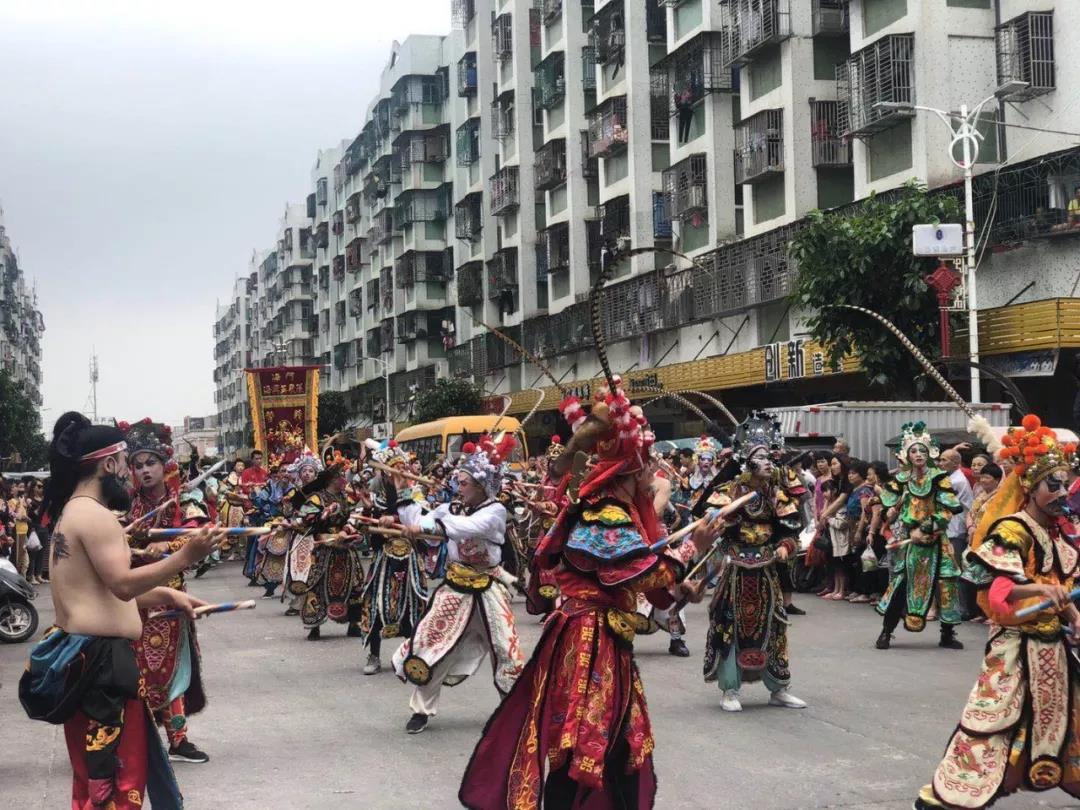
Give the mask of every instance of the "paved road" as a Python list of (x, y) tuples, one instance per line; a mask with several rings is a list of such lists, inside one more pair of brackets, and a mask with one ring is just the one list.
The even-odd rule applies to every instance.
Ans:
[[(790, 808), (855, 808), (901, 810), (930, 776), (977, 671), (984, 629), (973, 624), (962, 628), (963, 653), (937, 649), (935, 628), (920, 636), (902, 634), (891, 652), (873, 650), (879, 622), (869, 607), (829, 604), (805, 595), (799, 600), (811, 613), (795, 619), (791, 635), (795, 693), (810, 702), (807, 711), (767, 708), (767, 693), (759, 683), (744, 689), (745, 712), (734, 716), (720, 712), (718, 689), (701, 681), (700, 658), (705, 621), (700, 606), (689, 614), (691, 659), (672, 659), (660, 634), (638, 640), (637, 649), (656, 736), (659, 808), (786, 810)], [(191, 738), (212, 756), (208, 765), (176, 765), (188, 807), (240, 810), (275, 808), (453, 808), (460, 774), (497, 697), (487, 672), (445, 693), (442, 710), (423, 735), (406, 736), (408, 689), (388, 673), (363, 677), (361, 644), (345, 637), (343, 626), (326, 626), (322, 642), (306, 642), (298, 618), (286, 618), (275, 601), (260, 603), (256, 611), (212, 617), (199, 624), (209, 702), (207, 710), (191, 719)], [(14, 689), (30, 644), (0, 647), (0, 725), (4, 738), (0, 767), (0, 794), (11, 809), (68, 807), (69, 771), (61, 730), (25, 719)], [(259, 592), (245, 587), (237, 563), (213, 571), (193, 584), (195, 594), (212, 602), (253, 596)], [(1078, 807), (1078, 803), (1059, 793), (1021, 796), (999, 803), (1001, 809)], [(517, 602), (524, 647), (530, 651), (541, 630)], [(38, 600), (44, 629), (53, 618), (47, 588)]]

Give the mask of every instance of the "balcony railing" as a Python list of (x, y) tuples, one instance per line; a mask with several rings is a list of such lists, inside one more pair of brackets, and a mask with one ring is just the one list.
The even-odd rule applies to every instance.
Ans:
[(455, 273), (458, 305), (467, 308), (480, 304), (483, 300), (483, 277), (484, 273), (482, 261), (473, 261), (460, 266)]
[(455, 232), (456, 238), (471, 242), (477, 241), (481, 237), (483, 223), (482, 200), (483, 196), (481, 192), (472, 192), (455, 205)]
[(590, 156), (588, 132), (587, 130), (580, 131), (581, 157), (581, 166), (584, 179), (594, 179), (599, 177), (598, 159), (594, 157)]
[(346, 269), (350, 272), (359, 272), (366, 263), (363, 258), (364, 252), (364, 244), (365, 240), (361, 237), (356, 237), (346, 245), (345, 260)]
[(457, 68), (457, 88), (459, 97), (470, 97), (475, 95), (478, 89), (477, 68), (477, 57), (474, 50), (466, 53), (458, 63)]
[(1025, 13), (1006, 22), (995, 29), (997, 60), (997, 79), (999, 87), (1011, 83), (1022, 83), (1027, 85), (1002, 96), (1009, 101), (1024, 101), (1053, 91), (1056, 87), (1053, 33), (1053, 11), (1035, 11)]
[(629, 195), (623, 195), (607, 201), (599, 207), (600, 232), (605, 242), (612, 247), (617, 246), (619, 240), (631, 238), (631, 205)]
[(707, 162), (705, 153), (691, 155), (664, 171), (662, 175), (662, 183), (666, 197), (669, 218), (681, 220), (706, 217), (708, 212), (707, 189)]
[(519, 168), (515, 166), (505, 166), (490, 178), (489, 185), (491, 204), (491, 214), (497, 216), (509, 213), (516, 210), (519, 204)]
[[(397, 116), (405, 115), (412, 105), (440, 105), (444, 100), (444, 82), (440, 76), (424, 75), (410, 75), (402, 78), (396, 83), (392, 91), (390, 102), (390, 111)], [(396, 123), (391, 121), (392, 129)]]
[(511, 61), (513, 54), (513, 37), (512, 14), (504, 13), (495, 18), (492, 23), (492, 46), (494, 59), (500, 63)]
[(315, 246), (320, 249), (326, 249), (329, 245), (329, 222), (322, 222), (317, 225), (315, 236)]
[(726, 54), (724, 32), (709, 32), (699, 34), (665, 57), (654, 69), (663, 71), (667, 74), (670, 88), (669, 110), (672, 115), (685, 105), (693, 106), (710, 94), (733, 91), (733, 72)]
[(332, 260), (332, 274), (334, 279), (338, 281), (344, 280), (346, 273), (346, 261), (344, 255), (335, 255)]
[(355, 192), (346, 200), (345, 213), (345, 220), (350, 224), (355, 224), (361, 217), (360, 192)]
[(457, 162), (458, 166), (465, 167), (471, 166), (479, 160), (480, 118), (472, 118), (458, 128), (456, 132), (456, 142)]
[(344, 233), (344, 217), (342, 209), (333, 213), (331, 220), (331, 230), (334, 235), (339, 236)]
[(452, 24), (457, 28), (463, 28), (475, 17), (475, 0), (452, 0)]
[(541, 61), (534, 72), (534, 86), (536, 90), (536, 105), (538, 109), (548, 110), (560, 104), (565, 96), (565, 53), (561, 51), (554, 51)]
[(514, 102), (515, 96), (514, 91), (506, 91), (492, 102), (492, 137), (498, 140), (502, 140), (513, 134), (515, 128), (514, 121)]
[(566, 182), (567, 176), (566, 143), (565, 138), (551, 140), (535, 153), (535, 187), (541, 190), (549, 190)]
[(376, 316), (379, 310), (380, 298), (379, 292), (380, 288), (380, 279), (371, 279), (366, 284), (366, 290), (367, 310), (373, 310)]
[(735, 182), (740, 184), (758, 182), (766, 179), (773, 174), (784, 170), (783, 109), (771, 109), (763, 111), (744, 120), (736, 130), (735, 171)]
[(585, 93), (595, 93), (597, 86), (597, 61), (596, 50), (593, 46), (589, 45), (582, 48), (582, 88)]
[(361, 317), (363, 313), (363, 294), (362, 289), (358, 289), (351, 290), (348, 297), (348, 312), (351, 317)]
[(895, 109), (887, 105), (896, 104), (911, 104), (915, 102), (914, 51), (914, 36), (910, 34), (895, 34), (885, 36), (855, 53), (846, 62), (836, 66), (839, 130), (845, 137), (866, 137), (893, 126), (912, 115), (911, 109)]
[(668, 200), (668, 195), (663, 192), (653, 192), (653, 234), (655, 240), (669, 240), (673, 237), (672, 222), (672, 217)]
[(811, 129), (812, 165), (816, 167), (839, 167), (850, 166), (852, 162), (850, 142), (841, 136), (838, 121), (838, 101), (811, 100)]
[(384, 317), (388, 317), (394, 313), (394, 294), (393, 271), (391, 268), (385, 268), (380, 271), (379, 285), (381, 294), (381, 299), (380, 303)]
[(410, 250), (396, 260), (394, 274), (397, 288), (402, 289), (420, 283), (445, 283), (448, 279), (449, 271), (446, 260), (446, 254), (442, 251), (414, 251)]
[(589, 36), (589, 43), (595, 51), (598, 64), (605, 65), (621, 65), (625, 57), (626, 34), (623, 11), (623, 0), (613, 0), (608, 3), (592, 18)]
[(812, 32), (814, 36), (830, 36), (845, 35), (849, 33), (850, 26), (849, 11), (849, 0), (812, 0)]
[(395, 229), (400, 229), (417, 223), (428, 222), (441, 222), (446, 220), (447, 212), (445, 195), (441, 192), (411, 192), (405, 191), (397, 197), (394, 218)]
[(540, 243), (544, 257), (544, 265), (546, 272), (551, 273), (569, 270), (570, 262), (570, 236), (569, 223), (561, 223), (552, 226), (540, 232)]
[(379, 349), (381, 354), (392, 354), (394, 341), (394, 317), (388, 317), (381, 322), (379, 328)]
[(626, 96), (611, 97), (588, 114), (588, 140), (590, 157), (606, 157), (626, 147), (629, 140), (629, 132), (627, 128), (627, 101)]
[(424, 133), (411, 133), (399, 139), (397, 146), (402, 171), (406, 171), (416, 164), (441, 164), (447, 159), (449, 150), (448, 135), (444, 127)]
[(729, 64), (747, 64), (757, 51), (767, 46), (783, 41), (791, 36), (790, 14), (788, 0), (722, 0), (722, 6), (726, 12), (724, 24), (728, 30), (731, 43), (727, 56)]
[(385, 209), (372, 217), (372, 223), (369, 232), (369, 238), (372, 243), (377, 244), (384, 244), (390, 241), (394, 238), (394, 223), (391, 209)]
[(487, 262), (488, 276), (488, 289), (487, 294), (488, 300), (499, 303), (501, 313), (507, 313), (515, 311), (517, 307), (518, 274), (517, 269), (518, 248), (504, 248), (495, 252), (494, 257)]

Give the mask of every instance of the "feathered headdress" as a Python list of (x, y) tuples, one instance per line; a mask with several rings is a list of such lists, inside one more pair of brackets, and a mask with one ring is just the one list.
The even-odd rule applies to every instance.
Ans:
[(621, 378), (617, 375), (611, 375), (615, 388), (603, 387), (595, 393), (590, 413), (586, 415), (580, 400), (573, 396), (566, 398), (560, 406), (560, 411), (575, 433), (567, 449), (595, 452), (601, 462), (620, 462), (620, 474), (627, 474), (641, 469), (647, 461), (655, 437), (641, 408), (631, 403), (621, 386)]
[(930, 459), (937, 459), (940, 454), (940, 447), (928, 430), (924, 422), (919, 421), (904, 424), (901, 429), (901, 438), (900, 459), (902, 463), (907, 464), (909, 451), (916, 446), (923, 446), (926, 450)]
[(489, 498), (494, 498), (502, 488), (506, 461), (517, 446), (516, 438), (507, 433), (493, 438), (485, 434), (478, 442), (466, 442), (462, 447), (462, 452), (458, 462), (458, 469), (471, 477), (476, 483), (482, 487)]
[(1042, 425), (1039, 416), (1029, 414), (1024, 417), (1020, 427), (1011, 427), (1002, 439), (1003, 448), (1000, 452), (1001, 456), (1013, 462), (1013, 472), (1018, 476), (1025, 491), (1029, 491), (1054, 472), (1069, 470), (1078, 448), (1072, 443), (1060, 443), (1054, 431)]

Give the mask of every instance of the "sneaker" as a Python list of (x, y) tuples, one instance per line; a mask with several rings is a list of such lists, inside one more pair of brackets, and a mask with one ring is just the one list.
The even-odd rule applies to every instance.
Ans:
[(321, 639), (321, 631), (319, 625), (311, 628), (307, 636), (307, 640), (311, 641), (315, 641)]
[(689, 657), (690, 653), (686, 645), (682, 639), (678, 639), (672, 638), (669, 645), (669, 654), (678, 657)]
[(787, 615), (803, 616), (807, 615), (806, 611), (796, 606), (793, 603), (785, 606), (785, 611)]
[(363, 670), (363, 675), (371, 675), (379, 673), (381, 670), (381, 661), (379, 655), (369, 654)]
[(739, 690), (724, 690), (721, 704), (721, 709), (726, 712), (738, 712), (742, 711), (742, 706), (739, 697)]
[(789, 692), (787, 686), (776, 691), (772, 692), (770, 696), (769, 705), (786, 708), (799, 709), (806, 708), (807, 704), (802, 700), (793, 695)]
[(247, 587), (260, 587), (260, 583), (254, 578), (250, 578), (247, 584)]
[(209, 761), (208, 755), (199, 749), (186, 738), (175, 746), (170, 746), (168, 757), (170, 761), (194, 763), (197, 764), (205, 763)]
[(890, 632), (886, 630), (883, 630), (875, 642), (875, 647), (880, 650), (885, 650), (889, 649), (892, 636)]
[(429, 719), (428, 715), (420, 713), (414, 713), (406, 724), (406, 732), (409, 734), (418, 734), (424, 731), (428, 724)]
[(942, 631), (939, 642), (939, 647), (956, 650), (960, 650), (964, 649), (964, 645), (960, 640), (956, 638), (955, 633), (950, 629), (948, 633)]
[(259, 598), (266, 599), (271, 599), (275, 598), (276, 584), (272, 585), (266, 585), (264, 594)]

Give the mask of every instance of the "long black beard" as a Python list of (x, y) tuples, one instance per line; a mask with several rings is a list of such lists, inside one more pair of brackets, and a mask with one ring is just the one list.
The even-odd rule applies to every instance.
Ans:
[(106, 474), (100, 481), (103, 500), (104, 505), (111, 511), (126, 512), (130, 509), (132, 502), (132, 496), (125, 482), (118, 476), (114, 474)]

